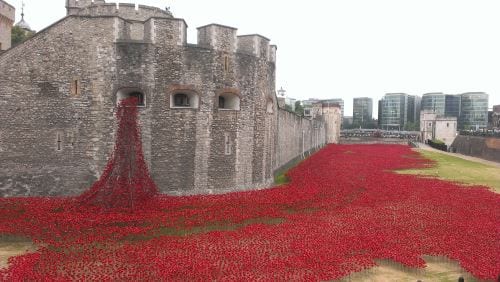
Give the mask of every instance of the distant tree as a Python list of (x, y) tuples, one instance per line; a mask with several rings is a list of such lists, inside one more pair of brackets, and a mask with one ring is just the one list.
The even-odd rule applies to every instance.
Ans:
[(296, 101), (295, 104), (295, 113), (300, 116), (303, 116), (304, 114), (304, 109), (300, 101)]
[(408, 122), (404, 127), (403, 129), (406, 131), (419, 131), (419, 124), (415, 122)]
[(27, 31), (18, 26), (15, 26), (12, 28), (11, 39), (12, 46), (15, 46), (19, 44), (32, 37), (35, 33), (30, 31)]
[(285, 104), (285, 110), (291, 112), (293, 112), (292, 106), (288, 104)]

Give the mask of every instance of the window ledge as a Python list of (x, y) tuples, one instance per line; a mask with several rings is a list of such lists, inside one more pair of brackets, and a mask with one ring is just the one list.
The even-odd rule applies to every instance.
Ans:
[(185, 106), (172, 106), (169, 108), (174, 109), (197, 109), (197, 107)]
[(240, 109), (232, 109), (218, 108), (219, 111), (240, 111)]

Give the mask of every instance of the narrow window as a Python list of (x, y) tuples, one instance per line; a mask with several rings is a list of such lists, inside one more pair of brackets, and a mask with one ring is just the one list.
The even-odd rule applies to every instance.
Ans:
[(61, 134), (59, 133), (57, 133), (57, 139), (56, 144), (57, 148), (56, 146), (57, 151), (61, 151), (62, 149), (62, 143)]
[(189, 107), (190, 105), (189, 101), (189, 97), (185, 94), (180, 93), (174, 95), (174, 105), (178, 107)]
[(68, 139), (70, 140), (70, 144), (73, 149), (75, 144), (75, 139), (74, 134), (73, 132), (69, 132), (68, 135)]
[(72, 82), (71, 89), (71, 94), (74, 96), (79, 96), (80, 94), (80, 87), (81, 87), (80, 83), (78, 79), (74, 79)]
[(449, 127), (449, 123), (447, 123), (447, 127)]
[(224, 71), (227, 72), (228, 72), (229, 68), (229, 60), (228, 56), (225, 56), (224, 59)]
[(226, 133), (224, 134), (225, 138), (225, 155), (231, 155), (232, 153), (232, 142), (231, 142), (229, 133)]

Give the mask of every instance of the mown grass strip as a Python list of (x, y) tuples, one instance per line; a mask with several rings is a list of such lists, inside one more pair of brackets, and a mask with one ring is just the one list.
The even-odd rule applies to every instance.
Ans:
[(428, 168), (403, 170), (397, 171), (398, 173), (428, 176), (435, 177), (440, 179), (458, 182), (469, 185), (483, 185), (492, 188), (496, 193), (500, 193), (500, 168), (468, 160), (442, 153), (418, 149), (416, 150), (425, 158), (433, 160), (437, 163), (433, 166)]

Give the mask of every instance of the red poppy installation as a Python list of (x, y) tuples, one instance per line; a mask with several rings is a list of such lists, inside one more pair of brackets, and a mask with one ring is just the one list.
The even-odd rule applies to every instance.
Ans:
[(135, 209), (142, 206), (158, 194), (158, 190), (155, 184), (151, 178), (143, 155), (142, 144), (137, 119), (137, 105), (138, 99), (134, 97), (120, 101), (117, 112), (118, 127), (114, 150), (103, 173), (98, 181), (85, 193), (80, 198), (81, 204), (93, 206), (108, 210), (112, 208)]
[[(395, 169), (426, 167), (433, 164), (406, 146), (388, 145), (329, 145), (288, 172), (291, 183), (265, 190), (213, 195), (182, 197), (159, 196), (150, 198), (148, 204), (131, 212), (105, 204), (107, 212), (95, 212), (94, 208), (73, 209), (74, 200), (62, 198), (32, 198), (0, 199), (0, 233), (28, 237), (39, 246), (37, 252), (10, 258), (8, 268), (0, 270), (0, 281), (73, 281), (77, 280), (182, 281), (313, 281), (338, 279), (375, 266), (378, 259), (389, 259), (414, 268), (426, 267), (422, 255), (442, 256), (459, 262), (462, 267), (479, 279), (495, 280), (500, 272), (500, 196), (484, 187), (463, 186), (451, 182), (394, 173)], [(98, 204), (105, 202), (106, 195), (91, 202)]]

